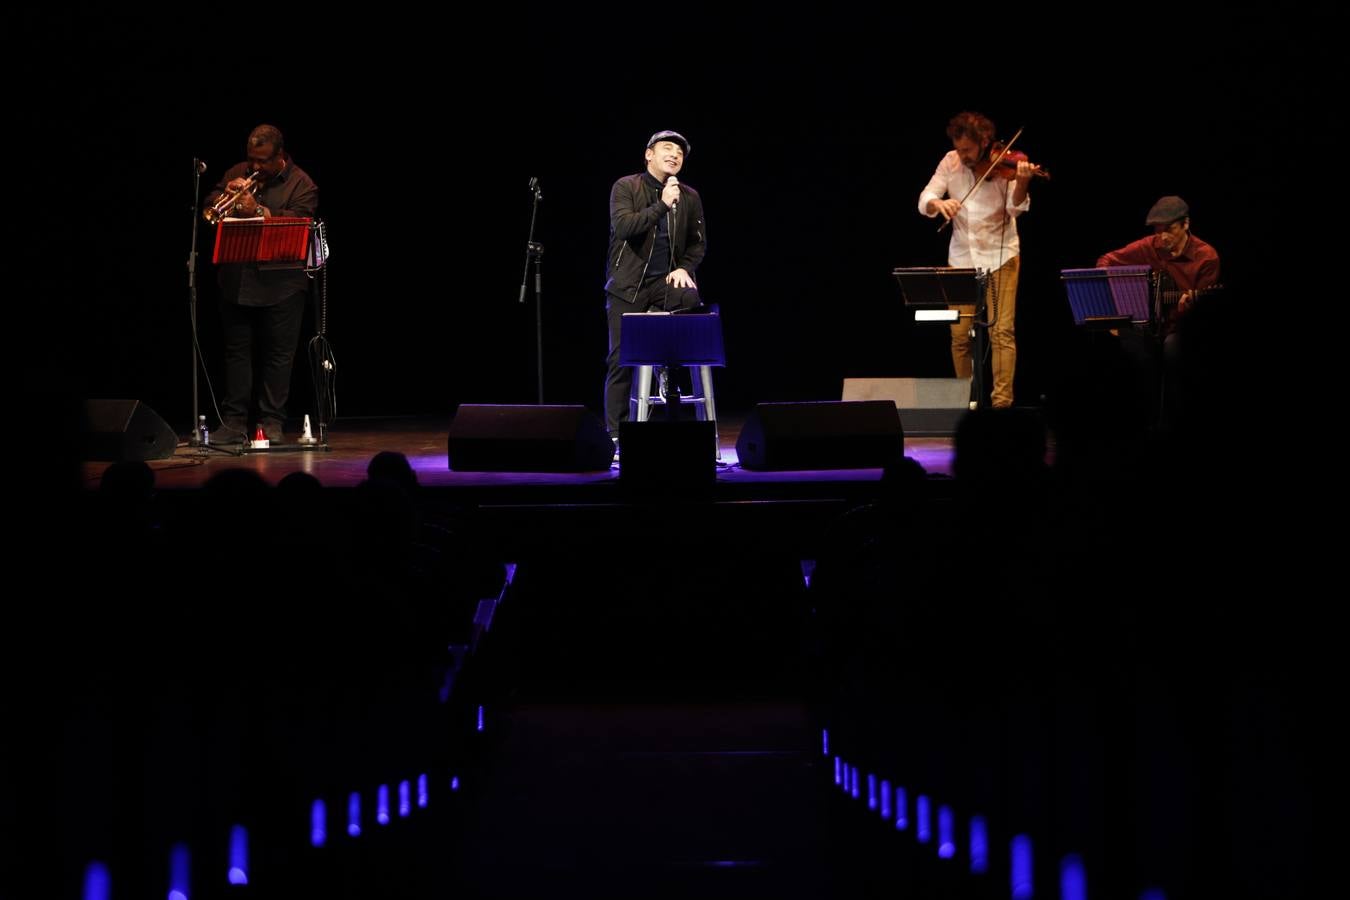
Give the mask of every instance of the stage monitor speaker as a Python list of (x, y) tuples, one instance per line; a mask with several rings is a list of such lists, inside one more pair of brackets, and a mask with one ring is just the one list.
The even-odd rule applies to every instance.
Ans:
[(740, 465), (747, 469), (774, 470), (795, 470), (884, 467), (903, 457), (903, 434), (900, 417), (892, 401), (761, 403), (756, 406), (746, 421), (736, 445)]
[(448, 441), (449, 469), (456, 471), (530, 472), (568, 472), (605, 470), (609, 468), (614, 454), (613, 445), (600, 419), (581, 405), (513, 405), (461, 404), (451, 423)]
[(636, 489), (650, 494), (692, 496), (707, 494), (716, 483), (717, 451), (715, 423), (710, 421), (678, 421), (623, 422), (621, 428), (620, 482), (627, 489)]
[(846, 401), (877, 400), (891, 400), (899, 411), (904, 433), (911, 437), (954, 435), (961, 417), (968, 411), (971, 391), (971, 378), (845, 378), (843, 385), (842, 399)]
[(99, 399), (85, 401), (84, 414), (85, 421), (83, 459), (95, 461), (120, 461), (162, 459), (172, 457), (178, 442), (176, 434), (166, 421), (148, 406), (135, 399)]

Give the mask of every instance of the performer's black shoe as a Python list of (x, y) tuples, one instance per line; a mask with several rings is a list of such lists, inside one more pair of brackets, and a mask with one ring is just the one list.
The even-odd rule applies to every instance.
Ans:
[(209, 439), (212, 444), (223, 445), (233, 445), (242, 444), (246, 437), (245, 433), (242, 427), (235, 426), (222, 422), (216, 429), (210, 432)]

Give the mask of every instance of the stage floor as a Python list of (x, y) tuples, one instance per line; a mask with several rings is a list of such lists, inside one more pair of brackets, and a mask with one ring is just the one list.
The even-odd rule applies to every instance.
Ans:
[[(204, 454), (197, 448), (182, 443), (171, 458), (149, 461), (159, 489), (192, 489), (200, 486), (217, 473), (230, 468), (250, 469), (273, 485), (292, 472), (307, 472), (327, 487), (354, 487), (365, 479), (368, 462), (380, 451), (396, 451), (407, 456), (422, 486), (474, 493), (510, 489), (512, 493), (567, 490), (568, 494), (609, 492), (620, 482), (620, 463), (604, 471), (573, 473), (458, 472), (449, 470), (447, 451), (449, 419), (437, 417), (343, 419), (328, 432), (327, 449), (300, 449), (294, 443), (263, 451), (236, 453), (215, 448)], [(735, 448), (745, 417), (730, 416), (719, 419), (719, 443), (722, 460), (717, 472), (717, 490), (739, 497), (756, 495), (760, 488), (813, 485), (809, 494), (870, 491), (881, 478), (880, 468), (795, 471), (750, 471), (739, 467)], [(951, 438), (905, 438), (905, 454), (920, 464), (930, 475), (950, 476), (953, 453)], [(82, 469), (87, 487), (96, 488), (109, 462), (85, 462)]]

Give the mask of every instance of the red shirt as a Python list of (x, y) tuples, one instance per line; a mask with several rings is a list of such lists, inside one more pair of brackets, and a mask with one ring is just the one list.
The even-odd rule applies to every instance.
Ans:
[(1179, 289), (1185, 291), (1211, 287), (1218, 282), (1220, 265), (1219, 256), (1214, 248), (1191, 233), (1182, 252), (1175, 257), (1158, 245), (1158, 234), (1146, 237), (1103, 255), (1096, 262), (1097, 267), (1107, 267), (1129, 265), (1148, 265), (1155, 270), (1168, 273)]

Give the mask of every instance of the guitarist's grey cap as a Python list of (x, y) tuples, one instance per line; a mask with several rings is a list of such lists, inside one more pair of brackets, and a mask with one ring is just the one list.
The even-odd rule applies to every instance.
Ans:
[(1169, 224), (1188, 215), (1189, 207), (1181, 197), (1170, 195), (1163, 197), (1156, 202), (1148, 213), (1145, 224), (1148, 226)]

